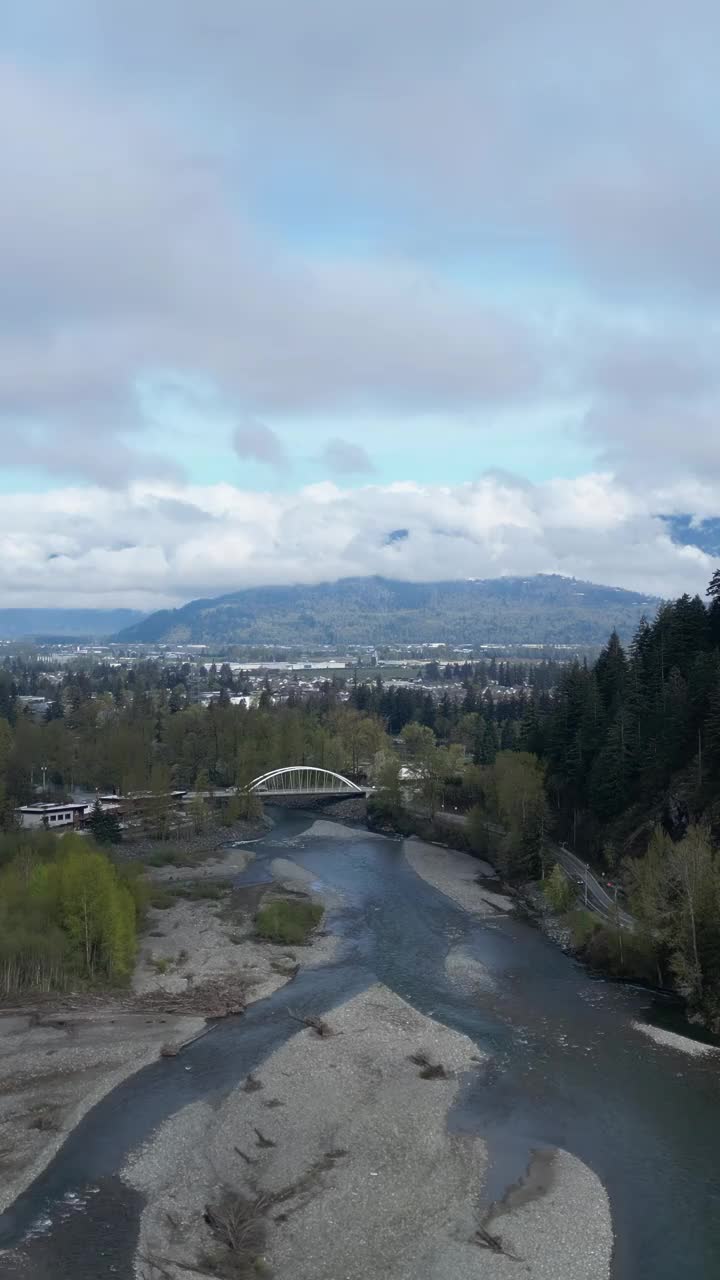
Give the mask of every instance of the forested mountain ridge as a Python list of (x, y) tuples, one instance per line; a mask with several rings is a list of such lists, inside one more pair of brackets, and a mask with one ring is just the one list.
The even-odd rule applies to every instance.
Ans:
[(630, 636), (643, 613), (654, 613), (658, 603), (653, 597), (555, 575), (537, 575), (532, 577), (414, 583), (375, 577), (342, 579), (334, 583), (251, 588), (213, 599), (195, 600), (176, 610), (160, 611), (119, 633), (117, 639), (128, 642), (171, 643), (327, 645), (340, 644), (426, 643), (473, 644), (550, 643), (602, 644), (613, 625), (625, 638)]

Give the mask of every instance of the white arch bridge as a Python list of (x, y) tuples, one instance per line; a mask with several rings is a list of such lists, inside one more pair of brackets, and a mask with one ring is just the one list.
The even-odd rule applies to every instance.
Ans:
[(247, 790), (268, 798), (279, 796), (322, 796), (344, 798), (355, 796), (366, 796), (372, 788), (358, 784), (336, 772), (312, 766), (301, 765), (284, 767), (270, 771), (256, 778), (248, 785)]

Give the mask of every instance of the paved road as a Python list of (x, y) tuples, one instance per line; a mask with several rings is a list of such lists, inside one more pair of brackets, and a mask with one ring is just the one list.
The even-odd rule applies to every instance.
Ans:
[(582, 881), (581, 891), (583, 895), (586, 882), (588, 906), (605, 917), (615, 921), (617, 912), (617, 918), (622, 927), (632, 929), (635, 925), (635, 919), (620, 906), (616, 906), (614, 893), (608, 890), (583, 861), (568, 849), (551, 843), (548, 848), (563, 868), (573, 879)]
[[(547, 848), (574, 882), (581, 881), (579, 888), (583, 899), (585, 895), (585, 886), (587, 882), (587, 907), (607, 920), (618, 921), (623, 928), (631, 929), (635, 928), (635, 921), (631, 914), (616, 904), (614, 893), (610, 891), (580, 858), (565, 847), (554, 843), (548, 843)], [(439, 816), (448, 824), (465, 825), (467, 821), (467, 815), (453, 812), (443, 811)], [(486, 829), (502, 835), (504, 830), (496, 824), (488, 822), (484, 824)]]

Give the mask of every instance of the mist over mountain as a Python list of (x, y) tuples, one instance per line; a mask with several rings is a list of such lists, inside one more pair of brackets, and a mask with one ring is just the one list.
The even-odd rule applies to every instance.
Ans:
[(628, 638), (642, 615), (653, 616), (659, 600), (650, 596), (555, 575), (538, 575), (526, 578), (517, 577), (425, 583), (391, 580), (380, 577), (348, 578), (328, 583), (250, 588), (211, 599), (197, 599), (178, 609), (160, 611), (121, 631), (117, 638), (127, 642), (165, 643), (327, 645), (447, 642), (458, 644), (557, 643), (602, 644), (613, 627)]
[(127, 609), (117, 609), (8, 608), (0, 610), (0, 638), (13, 640), (43, 636), (83, 638), (108, 638), (120, 629), (141, 622), (146, 615), (139, 611)]

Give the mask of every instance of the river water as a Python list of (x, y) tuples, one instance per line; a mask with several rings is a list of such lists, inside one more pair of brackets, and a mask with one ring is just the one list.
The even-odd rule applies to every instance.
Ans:
[[(337, 965), (300, 974), (291, 987), (293, 1009), (320, 1014), (379, 980), (424, 1013), (471, 1037), (487, 1059), (463, 1090), (448, 1123), (455, 1129), (479, 1134), (489, 1142), (490, 1170), (483, 1196), (489, 1205), (523, 1174), (534, 1149), (558, 1146), (575, 1154), (597, 1173), (609, 1192), (615, 1235), (612, 1280), (707, 1280), (720, 1275), (720, 1054), (697, 1058), (650, 1041), (632, 1022), (667, 1022), (671, 1016), (645, 993), (592, 978), (533, 927), (506, 917), (476, 920), (418, 878), (404, 859), (401, 843), (355, 832), (320, 838), (307, 835), (313, 818), (295, 813), (280, 815), (271, 835), (252, 848), (257, 857), (244, 879), (261, 878), (271, 857), (292, 858), (340, 896), (343, 905), (331, 914), (330, 924), (347, 942)], [(287, 1013), (288, 989), (250, 1007), (244, 1017), (226, 1020), (177, 1058), (161, 1060), (127, 1080), (87, 1115), (40, 1178), (0, 1220), (0, 1245), (12, 1249), (0, 1258), (0, 1277), (24, 1280), (130, 1280), (142, 1200), (118, 1176), (127, 1155), (152, 1134), (161, 1121), (198, 1097), (220, 1098), (298, 1029)], [(484, 968), (485, 980), (478, 986), (447, 975), (447, 953), (459, 948)]]

